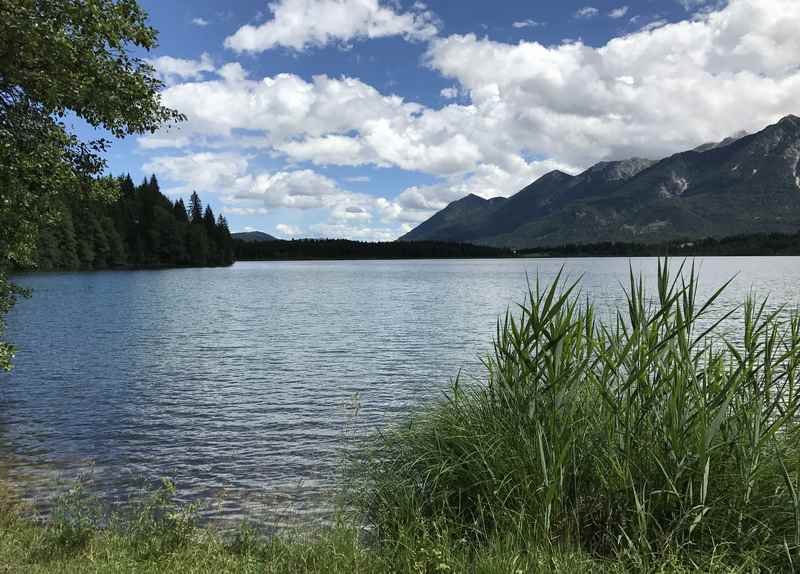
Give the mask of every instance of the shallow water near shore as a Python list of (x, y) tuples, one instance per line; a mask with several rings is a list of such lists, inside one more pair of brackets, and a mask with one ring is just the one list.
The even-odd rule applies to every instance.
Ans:
[[(21, 482), (30, 498), (41, 501), (57, 484), (88, 472), (92, 489), (110, 502), (126, 500), (149, 481), (172, 477), (183, 496), (219, 500), (206, 513), (213, 518), (299, 517), (311, 521), (329, 510), (341, 462), (340, 450), (350, 437), (359, 437), (402, 418), (419, 405), (438, 398), (458, 372), (479, 378), (483, 373), (479, 357), (490, 350), (497, 317), (526, 294), (528, 277), (548, 283), (563, 266), (570, 277), (583, 277), (581, 286), (603, 314), (623, 304), (629, 266), (653, 282), (657, 259), (589, 258), (413, 261), (242, 262), (230, 268), (20, 275), (17, 282), (33, 290), (33, 299), (21, 301), (9, 316), (9, 335), (19, 349), (13, 374), (0, 376), (0, 453), (8, 477)], [(770, 296), (770, 308), (800, 305), (800, 258), (699, 258), (697, 263), (705, 296), (737, 274), (709, 320), (740, 304), (751, 291)], [(730, 323), (730, 336), (736, 338), (736, 323)]]

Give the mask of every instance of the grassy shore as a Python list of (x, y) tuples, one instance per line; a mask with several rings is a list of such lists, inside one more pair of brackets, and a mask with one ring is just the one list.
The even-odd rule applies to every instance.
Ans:
[[(7, 493), (0, 495), (0, 573), (75, 573), (255, 573), (278, 574), (318, 573), (352, 574), (406, 573), (410, 574), (461, 573), (491, 574), (498, 573), (622, 573), (633, 571), (671, 573), (694, 572), (695, 568), (672, 557), (646, 568), (633, 568), (619, 561), (592, 557), (579, 550), (570, 551), (563, 548), (535, 548), (515, 533), (478, 544), (456, 539), (435, 529), (414, 530), (393, 540), (372, 540), (348, 521), (314, 532), (264, 536), (242, 524), (238, 532), (224, 534), (216, 530), (199, 527), (189, 519), (192, 514), (169, 503), (107, 522), (89, 517), (78, 509), (43, 520), (32, 519)], [(703, 569), (708, 572), (755, 571), (741, 564), (731, 569), (732, 562), (720, 558), (704, 562)]]
[[(195, 508), (175, 504), (173, 486), (168, 482), (124, 517), (103, 515), (76, 492), (66, 497), (47, 521), (32, 521), (7, 495), (0, 510), (0, 572), (486, 572), (734, 572), (793, 571), (800, 563), (800, 424), (800, 319), (797, 314), (749, 300), (723, 314), (713, 313), (720, 290), (705, 301), (698, 301), (698, 284), (693, 269), (671, 274), (660, 265), (657, 290), (650, 297), (631, 274), (626, 306), (612, 320), (601, 321), (574, 284), (558, 279), (548, 287), (534, 285), (526, 302), (499, 322), (493, 354), (486, 359), (488, 378), (484, 383), (454, 384), (446, 399), (390, 430), (368, 439), (350, 465), (353, 486), (345, 495), (350, 512), (328, 529), (266, 537), (244, 526), (230, 536), (197, 526)], [(742, 322), (732, 341), (724, 338), (718, 321), (732, 315)]]

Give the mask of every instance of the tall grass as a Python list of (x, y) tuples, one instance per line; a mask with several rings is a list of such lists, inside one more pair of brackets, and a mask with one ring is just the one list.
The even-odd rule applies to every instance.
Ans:
[[(668, 263), (659, 263), (656, 294), (650, 299), (642, 280), (631, 273), (625, 293), (628, 306), (602, 321), (579, 291), (579, 282), (568, 283), (561, 274), (549, 287), (534, 283), (524, 304), (499, 321), (492, 355), (485, 362), (489, 376), (485, 383), (464, 385), (457, 379), (444, 401), (397, 429), (381, 434), (365, 459), (368, 479), (361, 500), (378, 540), (391, 541), (418, 529), (447, 532), (449, 536), (482, 543), (517, 532), (518, 544), (527, 547), (579, 548), (595, 556), (620, 558), (644, 568), (666, 556), (746, 556), (757, 565), (772, 568), (800, 567), (800, 454), (797, 417), (800, 406), (800, 317), (751, 298), (715, 321), (720, 290), (700, 302), (698, 276), (693, 266), (671, 273)], [(734, 342), (724, 337), (721, 320), (741, 320)]]

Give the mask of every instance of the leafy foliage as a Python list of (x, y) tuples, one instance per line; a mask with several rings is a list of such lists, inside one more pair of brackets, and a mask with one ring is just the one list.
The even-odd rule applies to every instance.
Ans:
[[(152, 132), (164, 124), (183, 119), (178, 112), (162, 106), (159, 91), (162, 86), (152, 67), (142, 59), (130, 55), (133, 49), (151, 50), (156, 44), (156, 31), (146, 23), (146, 15), (134, 0), (0, 0), (0, 273), (0, 295), (5, 298), (0, 310), (8, 310), (11, 288), (6, 284), (5, 273), (9, 267), (31, 264), (40, 226), (57, 218), (59, 208), (66, 199), (77, 196), (113, 198), (117, 192), (114, 179), (98, 178), (106, 165), (101, 155), (109, 143), (105, 138), (84, 143), (67, 130), (64, 119), (77, 117), (115, 137)], [(8, 368), (9, 347), (4, 344), (0, 353), (0, 367)]]

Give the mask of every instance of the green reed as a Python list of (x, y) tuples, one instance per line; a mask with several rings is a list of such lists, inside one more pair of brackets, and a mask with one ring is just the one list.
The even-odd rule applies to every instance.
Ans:
[[(625, 291), (627, 306), (603, 321), (579, 291), (579, 282), (568, 283), (561, 274), (547, 287), (535, 281), (524, 304), (498, 321), (493, 353), (485, 361), (488, 377), (484, 384), (463, 384), (457, 379), (445, 400), (403, 426), (381, 435), (365, 457), (367, 481), (360, 500), (379, 540), (393, 540), (405, 532), (434, 527), (479, 543), (517, 532), (521, 546), (579, 548), (595, 556), (623, 558), (642, 567), (665, 556), (748, 555), (764, 566), (792, 567), (800, 562), (798, 411), (800, 407), (800, 316), (750, 298), (736, 309), (714, 314), (724, 286), (700, 302), (698, 276), (693, 266), (671, 273), (667, 262), (659, 263), (656, 294), (650, 299), (642, 279), (631, 274)], [(735, 342), (723, 336), (723, 319), (741, 320)]]

